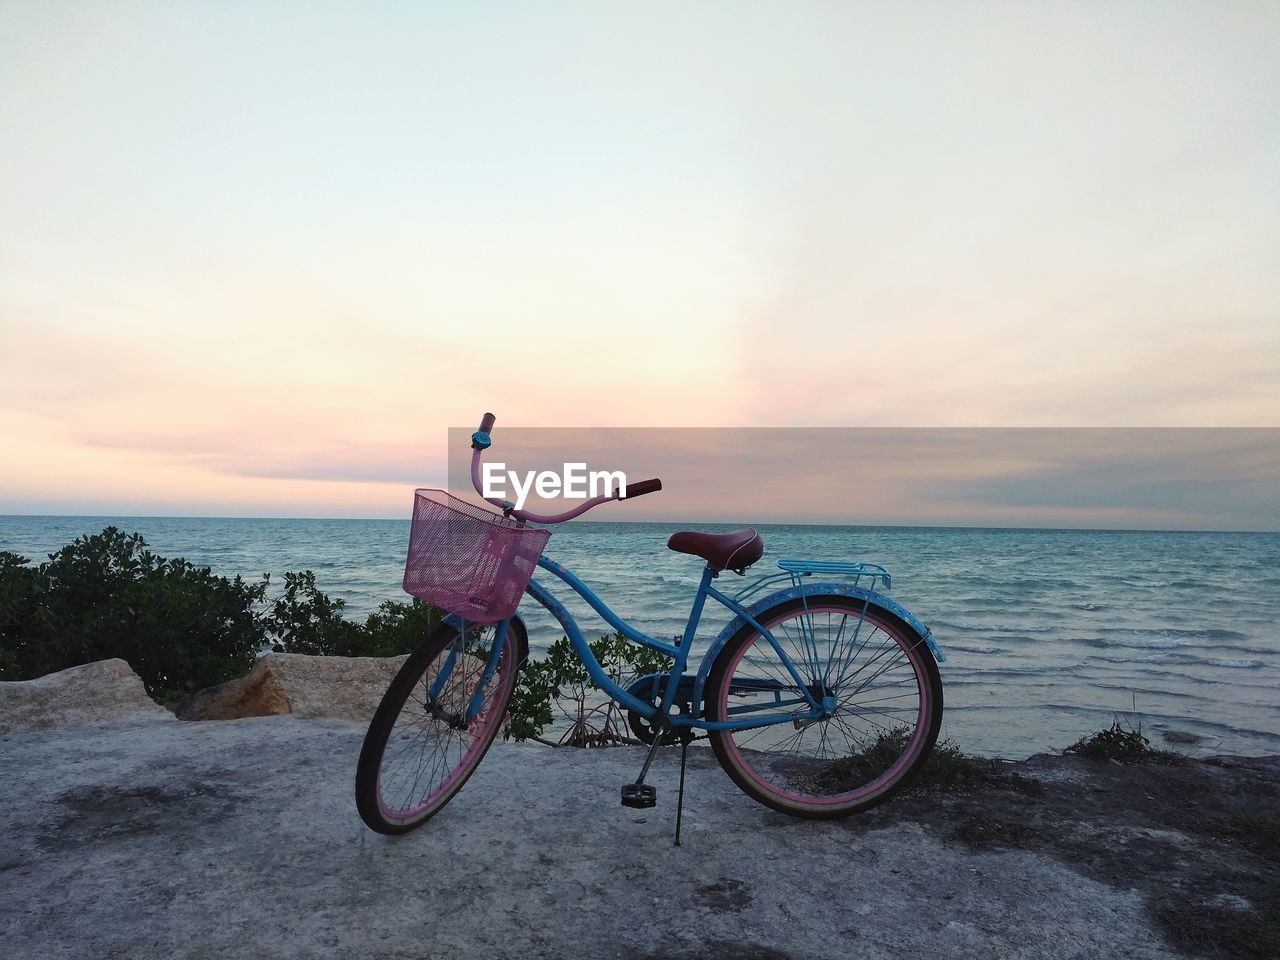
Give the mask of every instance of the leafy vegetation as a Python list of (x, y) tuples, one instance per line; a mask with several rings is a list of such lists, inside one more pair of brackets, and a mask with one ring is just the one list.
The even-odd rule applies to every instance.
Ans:
[[(542, 732), (559, 717), (569, 723), (558, 741), (558, 745), (589, 747), (639, 742), (629, 735), (624, 710), (604, 696), (576, 655), (567, 636), (550, 645), (544, 658), (530, 661), (518, 680), (509, 708), (510, 724), (509, 736), (518, 740), (542, 740)], [(614, 633), (589, 644), (593, 654), (613, 680), (623, 686), (636, 677), (670, 669), (668, 658), (659, 652), (629, 642), (620, 634)]]
[[(897, 762), (907, 748), (912, 734), (911, 728), (899, 727), (880, 732), (858, 752), (833, 762), (815, 778), (816, 788), (829, 793), (840, 793), (872, 781), (886, 772)], [(998, 761), (967, 755), (951, 740), (943, 740), (936, 743), (912, 785), (916, 788), (954, 788), (969, 785), (989, 778), (999, 765)]]
[(362, 624), (344, 618), (342, 600), (332, 600), (317, 588), (311, 571), (285, 574), (283, 592), (268, 600), (269, 575), (256, 582), (218, 576), (185, 560), (164, 558), (150, 551), (142, 537), (107, 526), (101, 533), (78, 538), (37, 566), (11, 552), (0, 552), (0, 680), (27, 679), (112, 656), (125, 659), (143, 680), (151, 696), (164, 702), (244, 674), (264, 649), (316, 654), (390, 656), (411, 651), (438, 620), (438, 612), (423, 604), (386, 602)]
[(1142, 732), (1140, 724), (1135, 727), (1125, 725), (1117, 718), (1110, 727), (1081, 738), (1063, 750), (1064, 754), (1096, 760), (1111, 760), (1123, 763), (1147, 762), (1175, 765), (1188, 762), (1188, 758), (1181, 753), (1153, 748), (1148, 739)]
[(314, 574), (310, 571), (284, 574), (284, 589), (263, 619), (264, 629), (277, 651), (315, 655), (391, 657), (411, 652), (440, 621), (440, 611), (420, 601), (404, 602), (385, 601), (362, 623), (344, 618), (345, 601), (331, 598), (316, 587)]
[(169, 560), (149, 551), (141, 537), (109, 527), (99, 534), (78, 539), (35, 568), (14, 553), (0, 553), (0, 623), (4, 623), (3, 679), (22, 679), (109, 657), (125, 658), (143, 679), (151, 695), (164, 700), (238, 675), (248, 670), (262, 641), (262, 628), (256, 608), (265, 599), (266, 579), (253, 585), (237, 577), (228, 581), (181, 559)]

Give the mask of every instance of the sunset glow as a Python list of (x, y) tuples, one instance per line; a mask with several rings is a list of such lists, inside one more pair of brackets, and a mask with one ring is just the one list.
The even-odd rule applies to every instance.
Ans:
[(508, 426), (1273, 426), (1280, 422), (1280, 68), (1280, 7), (1266, 3), (1099, 6), (539, 5), (349, 7), (9, 3), (0, 16), (0, 513), (403, 516), (412, 486), (445, 482), (448, 427), (471, 427), (488, 408)]

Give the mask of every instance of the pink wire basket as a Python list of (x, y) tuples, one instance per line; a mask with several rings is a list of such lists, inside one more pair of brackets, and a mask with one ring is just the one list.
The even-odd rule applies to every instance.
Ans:
[(509, 618), (515, 611), (552, 532), (534, 528), (436, 489), (417, 489), (403, 587), (407, 593), (470, 622), (491, 623)]

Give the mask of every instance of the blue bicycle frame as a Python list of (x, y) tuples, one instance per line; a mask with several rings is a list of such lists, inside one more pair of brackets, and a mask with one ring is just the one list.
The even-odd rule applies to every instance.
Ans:
[[(779, 559), (781, 572), (762, 576), (731, 597), (712, 585), (720, 571), (708, 565), (703, 572), (684, 633), (677, 644), (663, 642), (633, 627), (605, 604), (587, 584), (562, 565), (542, 555), (537, 565), (562, 580), (614, 629), (629, 640), (674, 658), (670, 673), (651, 675), (665, 680), (657, 705), (618, 685), (596, 659), (582, 631), (566, 607), (539, 582), (531, 579), (526, 591), (559, 621), (593, 682), (619, 704), (645, 718), (665, 717), (672, 727), (723, 730), (749, 729), (788, 722), (800, 723), (825, 717), (834, 707), (833, 692), (806, 685), (795, 664), (771, 632), (756, 618), (777, 604), (796, 600), (806, 604), (810, 596), (838, 595), (861, 605), (864, 613), (873, 607), (894, 616), (910, 627), (939, 664), (947, 660), (929, 629), (912, 613), (876, 587), (890, 588), (890, 574), (881, 566), (860, 562)], [(700, 700), (713, 662), (733, 634), (749, 625), (769, 643), (794, 682), (794, 689), (776, 680), (740, 681), (755, 691), (773, 691), (773, 702), (729, 709), (730, 719), (713, 721), (701, 717)], [(708, 596), (736, 615), (710, 646), (693, 681), (692, 713), (671, 715)], [(483, 701), (483, 691), (494, 672), (511, 631), (506, 620), (500, 624), (482, 678), (468, 708), (467, 719), (475, 717)], [(803, 617), (800, 625), (807, 655), (816, 664), (820, 658), (815, 639), (805, 634)], [(804, 578), (818, 574), (844, 578), (845, 582), (805, 582)], [(791, 585), (767, 594), (765, 588), (789, 580)], [(451, 614), (446, 621), (465, 628), (460, 618)], [(452, 665), (452, 653), (440, 675), (447, 674)], [(854, 627), (854, 645), (862, 621)], [(784, 690), (795, 694), (784, 700)], [(743, 602), (754, 597), (749, 606)]]
[[(737, 600), (716, 588), (712, 582), (720, 573), (710, 566), (704, 567), (686, 627), (678, 645), (661, 641), (632, 626), (607, 606), (586, 583), (561, 564), (542, 556), (537, 565), (556, 576), (579, 595), (613, 628), (630, 640), (674, 658), (659, 704), (643, 701), (615, 682), (594, 656), (582, 631), (566, 607), (535, 579), (530, 581), (527, 591), (561, 623), (574, 649), (596, 685), (622, 706), (648, 719), (666, 715), (673, 727), (691, 727), (701, 729), (744, 729), (822, 717), (825, 706), (815, 698), (793, 663), (769, 631)], [(771, 645), (790, 674), (802, 696), (792, 701), (778, 700), (772, 707), (797, 705), (798, 711), (761, 717), (713, 721), (700, 717), (695, 705), (695, 714), (669, 716), (708, 597), (712, 598), (757, 630)], [(705, 662), (700, 675), (704, 675), (710, 663)], [(714, 650), (707, 654), (706, 662), (714, 655)]]

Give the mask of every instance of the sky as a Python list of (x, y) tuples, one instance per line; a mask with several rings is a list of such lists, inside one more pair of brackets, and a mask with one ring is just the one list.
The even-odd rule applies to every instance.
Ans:
[[(481, 461), (481, 478), (488, 467), (494, 499), (512, 501), (537, 514), (555, 514), (579, 505), (582, 499), (538, 497), (535, 476), (544, 471), (562, 485), (571, 463), (583, 489), (593, 471), (611, 475), (597, 482), (598, 493), (616, 489), (615, 470), (630, 485), (655, 476), (664, 482), (661, 491), (595, 507), (588, 519), (622, 521), (722, 522), (743, 525), (778, 522), (1081, 529), (1259, 531), (1280, 532), (1280, 428), (879, 428), (766, 427), (762, 428), (497, 428)], [(470, 430), (451, 430), (448, 490), (472, 501)]]
[[(411, 487), (445, 482), (449, 427), (470, 427), (489, 409), (504, 427), (1262, 427), (1280, 424), (1280, 5), (1273, 3), (485, 3), (0, 3), (0, 513), (403, 517)], [(765, 506), (780, 517), (788, 506), (783, 490)]]

